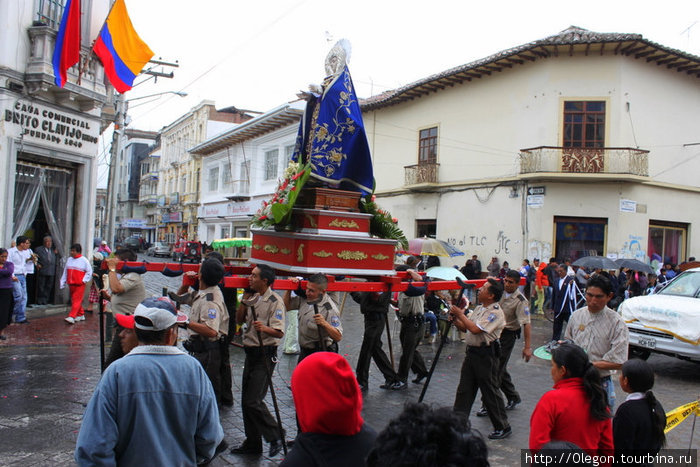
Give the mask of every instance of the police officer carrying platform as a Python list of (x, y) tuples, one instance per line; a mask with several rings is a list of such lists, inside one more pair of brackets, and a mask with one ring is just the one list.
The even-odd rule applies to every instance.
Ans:
[[(521, 325), (524, 336), (524, 346), (521, 354), (527, 363), (532, 356), (530, 314), (527, 298), (518, 290), (521, 277), (517, 270), (509, 270), (503, 280), (504, 293), (499, 303), (505, 317), (505, 326), (499, 339), (500, 343), (501, 353), (496, 371), (496, 381), (507, 400), (505, 410), (513, 410), (521, 401), (520, 397), (507, 370), (507, 366), (516, 341), (521, 335)], [(482, 417), (487, 415), (486, 407), (482, 406), (476, 415)]]
[(283, 442), (279, 427), (264, 402), (268, 388), (268, 379), (276, 365), (277, 349), (280, 339), (284, 334), (285, 325), (284, 321), (285, 310), (282, 298), (270, 289), (275, 279), (275, 274), (272, 268), (266, 265), (258, 265), (252, 271), (249, 277), (250, 290), (246, 290), (236, 313), (236, 322), (248, 324), (243, 339), (243, 343), (246, 357), (242, 378), (242, 411), (246, 438), (242, 445), (230, 451), (234, 454), (253, 454), (258, 455), (262, 453), (262, 437), (270, 443), (269, 456), (274, 457), (281, 451)]
[(224, 395), (224, 378), (231, 378), (230, 367), (222, 363), (222, 345), (228, 345), (226, 341), (229, 325), (229, 315), (220, 289), (218, 285), (224, 275), (224, 266), (217, 259), (208, 259), (200, 264), (199, 279), (199, 290), (192, 298), (190, 318), (184, 325), (191, 333), (190, 338), (183, 345), (203, 366), (212, 383), (219, 406), (224, 405), (232, 405), (233, 401), (227, 399), (231, 396)]
[[(328, 281), (325, 275), (318, 273), (308, 277), (306, 292), (298, 290), (297, 294), (304, 293), (305, 299), (300, 296), (292, 298), (289, 289), (284, 296), (284, 304), (287, 309), (298, 309), (299, 323), (298, 329), (300, 350), (299, 362), (312, 353), (319, 351), (329, 351), (337, 353), (338, 349), (337, 343), (342, 339), (342, 325), (336, 305), (326, 292)], [(298, 283), (298, 279), (291, 280)]]
[(488, 435), (488, 439), (502, 439), (508, 437), (512, 431), (508, 422), (503, 401), (499, 394), (495, 368), (498, 364), (498, 340), (505, 325), (504, 314), (498, 303), (503, 293), (503, 286), (495, 279), (489, 278), (478, 291), (478, 299), (481, 304), (468, 317), (464, 314), (465, 310), (452, 305), (450, 309), (450, 314), (455, 325), (461, 331), (469, 331), (466, 338), (467, 350), (465, 359), (462, 366), (460, 380), (457, 390), (453, 407), (455, 411), (469, 413), (473, 404), (478, 390), (481, 390), (488, 414), (495, 430)]

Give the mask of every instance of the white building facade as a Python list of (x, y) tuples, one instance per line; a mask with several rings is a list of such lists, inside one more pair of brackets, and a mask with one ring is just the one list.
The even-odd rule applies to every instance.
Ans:
[(33, 247), (41, 244), (43, 235), (50, 234), (61, 255), (67, 257), (70, 243), (81, 243), (86, 254), (91, 250), (94, 237), (97, 175), (98, 136), (114, 117), (110, 107), (112, 88), (105, 85), (103, 67), (91, 51), (91, 43), (96, 38), (111, 5), (108, 0), (81, 1), (82, 42), (81, 47), (82, 76), (78, 76), (78, 66), (71, 68), (64, 88), (58, 88), (54, 83), (52, 59), (58, 26), (63, 10), (63, 1), (26, 1), (0, 0), (0, 10), (5, 21), (0, 31), (0, 161), (4, 182), (0, 194), (0, 246), (8, 248), (12, 240), (19, 235), (29, 235)]
[[(575, 258), (593, 254), (677, 263), (700, 251), (700, 211), (694, 208), (700, 200), (697, 113), (700, 108), (700, 58), (650, 42), (637, 34), (600, 34), (572, 27), (554, 36), (510, 49), (470, 64), (464, 65), (363, 101), (363, 117), (373, 153), (378, 202), (397, 218), (407, 237), (434, 235), (453, 244), (469, 255), (478, 254), (484, 267), (493, 255), (517, 268), (524, 258)], [(463, 256), (442, 263), (464, 264)]]
[(210, 243), (216, 239), (249, 236), (249, 223), (252, 216), (261, 206), (262, 202), (270, 199), (276, 188), (293, 153), (299, 122), (303, 113), (303, 102), (280, 106), (202, 143), (189, 151), (194, 155), (202, 158), (201, 205), (198, 212), (200, 241)]

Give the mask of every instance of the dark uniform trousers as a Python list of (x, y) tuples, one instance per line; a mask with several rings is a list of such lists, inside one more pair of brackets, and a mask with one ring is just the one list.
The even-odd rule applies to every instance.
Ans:
[(425, 323), (423, 317), (406, 317), (401, 320), (400, 336), (400, 340), (402, 348), (402, 353), (399, 364), (398, 377), (400, 381), (407, 383), (409, 368), (418, 376), (427, 375), (428, 371), (422, 357), (417, 348), (422, 337), (425, 331)]
[[(113, 335), (112, 342), (109, 353), (106, 358), (105, 363), (105, 368), (109, 366), (113, 362), (121, 358), (125, 355), (122, 349), (121, 344), (121, 339), (119, 335), (124, 328), (116, 324), (113, 328)], [(111, 313), (107, 314), (111, 316)]]
[(317, 352), (324, 351), (338, 353), (338, 346), (337, 342), (333, 342), (332, 344), (328, 346), (324, 349), (321, 347), (320, 343), (315, 343), (313, 347), (302, 347), (301, 346), (297, 364), (301, 362), (305, 358), (310, 355)]
[(279, 427), (264, 401), (268, 390), (268, 367), (271, 375), (276, 364), (277, 346), (266, 346), (262, 349), (258, 347), (245, 347), (246, 359), (242, 379), (242, 410), (246, 440), (252, 446), (260, 446), (263, 436), (268, 443), (281, 438)]
[(571, 314), (569, 309), (562, 311), (557, 315), (555, 315), (553, 322), (553, 335), (552, 340), (558, 340), (560, 339), (564, 323), (564, 321), (568, 322)]
[(496, 368), (498, 364), (498, 360), (494, 353), (494, 348), (490, 346), (477, 347), (473, 346), (467, 346), (467, 353), (461, 369), (460, 381), (457, 390), (454, 405), (454, 411), (469, 413), (470, 412), (478, 390), (481, 390), (482, 398), (490, 419), (495, 430), (502, 430), (509, 426), (502, 397), (498, 393), (498, 388), (495, 380)]
[(364, 335), (356, 368), (357, 379), (359, 384), (364, 385), (368, 384), (370, 362), (372, 358), (383, 375), (387, 383), (392, 383), (396, 381), (397, 376), (386, 354), (382, 348), (382, 337), (385, 327), (384, 314), (373, 313), (365, 316), (364, 325)]
[(511, 377), (507, 370), (507, 366), (516, 341), (520, 334), (519, 330), (515, 331), (503, 329), (500, 338), (501, 354), (498, 361), (498, 365), (496, 371), (496, 383), (506, 397), (506, 401), (521, 401), (520, 397), (514, 385)]
[[(216, 341), (210, 341), (203, 339), (199, 339), (192, 335), (191, 339), (195, 344), (196, 347), (189, 353), (201, 363), (212, 384), (216, 397), (218, 405), (233, 405), (233, 397), (231, 391), (231, 371), (229, 360), (224, 361), (223, 354), (228, 354), (228, 347), (222, 352), (222, 346), (227, 345), (225, 336)], [(228, 393), (226, 393), (226, 387), (228, 387)]]

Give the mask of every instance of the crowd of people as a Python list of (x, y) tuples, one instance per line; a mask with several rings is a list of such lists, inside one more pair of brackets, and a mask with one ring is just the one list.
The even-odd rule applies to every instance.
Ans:
[[(197, 272), (163, 271), (167, 275), (183, 275), (182, 287), (169, 297), (147, 298), (142, 278), (145, 269), (126, 266), (137, 258), (132, 250), (121, 248), (105, 260), (92, 262), (83, 257), (81, 245), (73, 244), (58, 285), (69, 288), (72, 304), (66, 321), (71, 324), (84, 319), (83, 301), (86, 285), (92, 280), (115, 320), (113, 338), (104, 373), (87, 408), (74, 455), (79, 465), (121, 464), (190, 465), (206, 463), (227, 447), (219, 419), (219, 408), (233, 404), (229, 343), (238, 326), (242, 326), (245, 359), (241, 396), (245, 441), (230, 450), (235, 455), (260, 456), (266, 441), (270, 458), (285, 450), (283, 465), (412, 465), (420, 458), (420, 465), (489, 464), (486, 445), (480, 434), (470, 428), (469, 415), (479, 392), (483, 404), (475, 415), (489, 417), (494, 430), (486, 437), (499, 441), (514, 433), (507, 414), (523, 402), (507, 367), (518, 340), (523, 341), (519, 355), (527, 362), (533, 357), (530, 313), (552, 305), (562, 316), (554, 321), (551, 366), (554, 389), (544, 394), (532, 412), (529, 434), (531, 452), (576, 448), (592, 456), (658, 451), (664, 443), (664, 410), (652, 392), (654, 373), (645, 361), (627, 359), (628, 331), (618, 314), (608, 307), (618, 293), (611, 276), (603, 271), (574, 271), (566, 262), (524, 261), (519, 270), (502, 267), (494, 257), (489, 265), (486, 280), (473, 296), (476, 305), (459, 293), (431, 294), (417, 267), (421, 259), (409, 256), (404, 267), (408, 290), (398, 293), (353, 292), (366, 326), (355, 372), (337, 351), (344, 333), (336, 295), (328, 291), (328, 277), (317, 273), (307, 278), (306, 285), (280, 295), (274, 291), (275, 271), (267, 265), (254, 266), (240, 300), (222, 285), (226, 272), (221, 255), (210, 251)], [(466, 351), (452, 409), (411, 404), (379, 434), (364, 422), (361, 414), (363, 393), (369, 389), (369, 364), (373, 359), (386, 380), (381, 389), (397, 391), (407, 388), (411, 370), (418, 385), (430, 375), (417, 345), (425, 337), (426, 315), (439, 297), (443, 338), (453, 324), (463, 335)], [(292, 392), (297, 414), (297, 437), (288, 442), (277, 411), (274, 417), (266, 403), (281, 340), (288, 333), (287, 310), (297, 310), (299, 361), (292, 377)], [(33, 255), (25, 253), (28, 240), (20, 236), (12, 253), (0, 248), (0, 326), (10, 320), (27, 321), (12, 297), (20, 273), (11, 258), (21, 265), (36, 264)], [(393, 303), (400, 321), (401, 358), (395, 371), (382, 347), (382, 335)], [(630, 394), (616, 412), (613, 375), (619, 372), (619, 388)], [(475, 256), (462, 268), (469, 278), (480, 274), (481, 264)], [(184, 352), (173, 346), (179, 328), (189, 331)], [(582, 301), (567, 292), (573, 283), (583, 295)], [(425, 446), (416, 440), (440, 438), (439, 442)], [(184, 303), (192, 308), (188, 316), (177, 310)], [(519, 285), (524, 276), (532, 287)], [(332, 394), (321, 389), (334, 387)]]

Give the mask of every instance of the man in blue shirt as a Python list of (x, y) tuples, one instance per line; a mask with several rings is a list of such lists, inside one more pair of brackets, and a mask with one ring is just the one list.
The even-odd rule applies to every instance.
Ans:
[(148, 298), (137, 306), (134, 313), (135, 330), (139, 345), (123, 358), (112, 363), (104, 373), (86, 409), (78, 438), (74, 457), (79, 466), (119, 465), (124, 466), (139, 465), (158, 466), (193, 465), (211, 459), (225, 448), (215, 395), (208, 377), (197, 360), (174, 347), (177, 337), (176, 310), (167, 298)]

